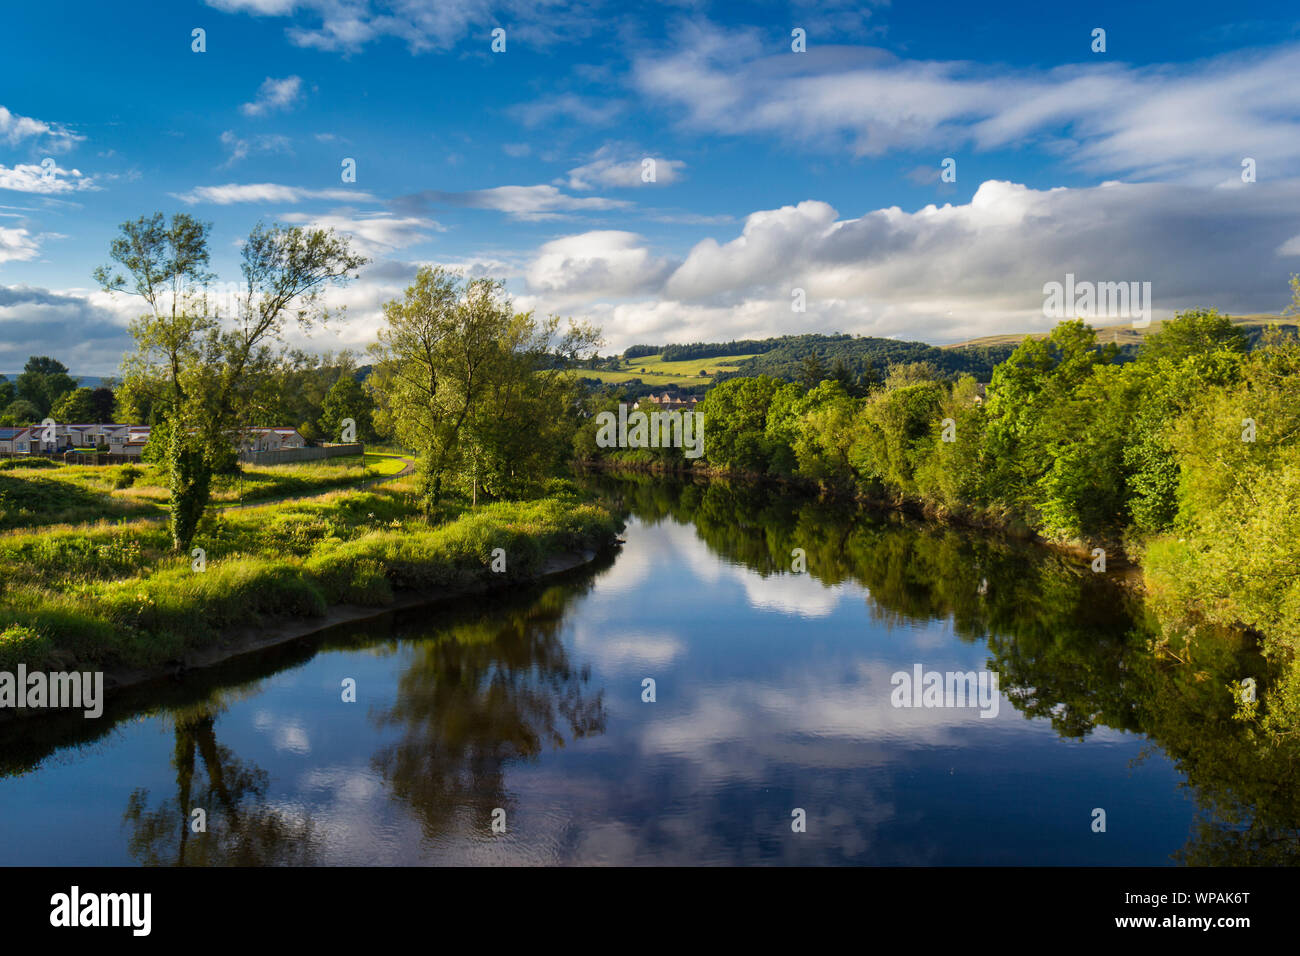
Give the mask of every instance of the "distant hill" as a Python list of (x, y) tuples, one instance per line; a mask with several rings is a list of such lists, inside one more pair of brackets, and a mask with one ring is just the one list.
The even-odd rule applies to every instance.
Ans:
[[(69, 373), (73, 378), (78, 380), (80, 387), (96, 388), (108, 381), (110, 377), (104, 376), (82, 375), (78, 375), (74, 373)], [(0, 373), (6, 379), (11, 382), (15, 382), (22, 372), (8, 372)]]
[[(801, 379), (807, 359), (814, 357), (828, 375), (841, 363), (853, 379), (868, 373), (882, 378), (891, 366), (929, 361), (944, 377), (954, 378), (968, 373), (981, 382), (990, 382), (994, 366), (1004, 361), (1025, 338), (1044, 338), (1049, 331), (988, 336), (943, 346), (914, 341), (843, 334), (810, 334), (718, 343), (695, 343), (668, 346), (634, 345), (613, 359), (599, 359), (597, 369), (577, 371), (578, 375), (590, 381), (627, 386), (641, 393), (666, 386), (697, 392), (727, 378), (767, 375), (791, 381)], [(1158, 331), (1163, 323), (1159, 319), (1146, 328), (1134, 329), (1131, 323), (1095, 326), (1099, 342), (1121, 345), (1121, 361), (1133, 359), (1143, 338)], [(1300, 334), (1298, 322), (1277, 315), (1255, 314), (1231, 317), (1245, 332), (1252, 348), (1258, 343), (1266, 327), (1274, 323)]]
[[(1137, 348), (1144, 337), (1158, 332), (1164, 320), (1153, 320), (1149, 327), (1135, 329), (1131, 323), (1108, 325), (1092, 324), (1101, 343), (1115, 342), (1128, 350)], [(1291, 331), (1300, 330), (1295, 319), (1272, 314), (1252, 314), (1231, 317), (1232, 322), (1243, 329), (1252, 347), (1259, 341), (1265, 328), (1271, 324), (1281, 324), (1282, 328)], [(1046, 337), (1050, 332), (1038, 332), (987, 336), (945, 346), (944, 349), (988, 348), (1015, 347), (1027, 337), (1038, 339)]]
[(1014, 344), (969, 345), (958, 348), (944, 349), (921, 342), (863, 336), (807, 334), (770, 340), (773, 344), (761, 353), (737, 364), (736, 371), (719, 375), (718, 380), (740, 376), (768, 375), (788, 380), (800, 379), (806, 359), (813, 357), (829, 372), (841, 363), (853, 377), (871, 373), (883, 377), (890, 366), (928, 362), (948, 378), (969, 374), (986, 383), (991, 376), (993, 367), (1014, 350)]

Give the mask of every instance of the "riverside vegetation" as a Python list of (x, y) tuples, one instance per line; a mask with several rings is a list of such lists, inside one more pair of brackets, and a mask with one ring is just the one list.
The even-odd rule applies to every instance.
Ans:
[[(1279, 669), (1266, 699), (1256, 699), (1241, 686), (1220, 689), (1237, 697), (1243, 719), (1256, 719), (1268, 733), (1294, 735), (1300, 724), (1300, 667), (1296, 656), (1300, 618), (1300, 341), (1278, 329), (1265, 333), (1255, 349), (1229, 319), (1212, 310), (1185, 311), (1144, 340), (1131, 362), (1081, 321), (1061, 322), (1045, 340), (1027, 339), (994, 369), (985, 395), (971, 375), (945, 381), (925, 363), (893, 367), (882, 383), (857, 394), (841, 380), (824, 380), (814, 386), (763, 376), (725, 380), (710, 390), (698, 407), (709, 429), (703, 458), (692, 464), (675, 448), (611, 450), (598, 447), (593, 426), (574, 441), (579, 458), (645, 467), (758, 475), (800, 483), (822, 491), (921, 511), (932, 517), (1007, 529), (1082, 551), (1125, 552), (1141, 566), (1146, 603), (1165, 621), (1164, 634), (1191, 637), (1226, 627), (1243, 628)], [(1300, 279), (1293, 279), (1294, 307), (1300, 309)]]
[[(530, 579), (558, 552), (597, 551), (612, 545), (616, 521), (559, 480), (576, 423), (576, 387), (564, 364), (600, 342), (593, 328), (515, 312), (500, 283), (423, 268), (404, 299), (388, 303), (363, 417), (417, 455), (415, 473), (371, 489), (351, 490), (235, 511), (214, 508), (238, 496), (234, 435), (266, 418), (285, 370), (304, 366), (282, 341), (284, 325), (292, 318), (305, 325), (326, 319), (320, 296), (328, 285), (346, 282), (364, 262), (334, 231), (257, 225), (242, 246), (242, 290), (226, 314), (207, 296), (210, 226), (184, 214), (156, 214), (125, 223), (109, 251), (115, 264), (95, 272), (105, 291), (137, 294), (146, 310), (130, 327), (137, 349), (125, 358), (117, 402), (147, 412), (152, 429), (147, 455), (155, 464), (107, 469), (12, 467), (0, 475), (4, 521), (24, 529), (0, 536), (0, 667), (15, 663), (152, 669), (217, 643), (236, 629), (292, 618), (320, 618), (331, 604), (384, 607), (402, 590), (456, 592)], [(387, 469), (372, 455), (365, 465), (322, 464), (245, 470), (242, 483), (253, 499), (315, 493)], [(359, 390), (341, 383), (330, 389), (321, 412), (322, 428), (339, 426)], [(46, 521), (96, 519), (99, 523), (31, 528)], [(147, 520), (165, 506), (167, 522)]]

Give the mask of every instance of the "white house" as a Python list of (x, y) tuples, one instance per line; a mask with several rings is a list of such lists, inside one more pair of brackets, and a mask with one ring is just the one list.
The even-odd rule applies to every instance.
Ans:
[(244, 430), (244, 448), (252, 452), (275, 451), (306, 447), (306, 440), (294, 427), (253, 427)]
[(0, 454), (30, 454), (31, 432), (29, 427), (6, 427), (0, 427)]

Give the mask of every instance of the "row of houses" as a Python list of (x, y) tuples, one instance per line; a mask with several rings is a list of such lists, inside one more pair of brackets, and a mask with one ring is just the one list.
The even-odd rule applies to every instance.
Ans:
[(695, 395), (677, 395), (667, 392), (657, 395), (651, 394), (642, 399), (637, 405), (648, 403), (653, 404), (663, 411), (693, 411), (701, 400)]
[[(0, 455), (57, 455), (79, 449), (107, 449), (108, 454), (139, 458), (152, 430), (148, 426), (121, 424), (59, 424), (48, 426), (38, 424), (24, 427), (0, 427)], [(307, 442), (295, 427), (246, 427), (240, 449), (255, 452), (279, 451), (306, 447)]]

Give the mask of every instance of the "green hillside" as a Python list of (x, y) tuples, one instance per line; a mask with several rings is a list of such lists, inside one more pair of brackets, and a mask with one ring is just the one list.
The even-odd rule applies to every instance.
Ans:
[[(726, 343), (696, 343), (662, 346), (635, 345), (622, 355), (594, 360), (593, 367), (578, 370), (577, 375), (590, 381), (625, 386), (640, 394), (667, 387), (697, 391), (729, 378), (767, 375), (790, 381), (838, 376), (852, 383), (883, 379), (892, 366), (928, 362), (945, 379), (970, 374), (981, 382), (989, 382), (994, 367), (1006, 359), (1026, 337), (1044, 338), (1048, 331), (992, 335), (940, 347), (917, 341), (862, 336), (810, 334)], [(1149, 327), (1136, 329), (1130, 324), (1095, 325), (1100, 343), (1119, 343), (1126, 357), (1132, 358), (1143, 338), (1159, 330), (1163, 321), (1153, 321)], [(1297, 330), (1296, 322), (1272, 314), (1236, 316), (1231, 320), (1245, 331), (1253, 348), (1268, 325), (1281, 322), (1286, 329)], [(745, 349), (728, 353), (727, 348)]]
[[(1147, 336), (1159, 331), (1165, 320), (1154, 320), (1146, 328), (1134, 328), (1130, 322), (1110, 325), (1092, 324), (1098, 335), (1098, 341), (1136, 347)], [(1253, 348), (1268, 325), (1280, 323), (1284, 329), (1297, 331), (1297, 324), (1293, 318), (1268, 314), (1252, 314), (1230, 317), (1232, 322), (1244, 330)], [(1027, 337), (1038, 339), (1044, 338), (1051, 333), (1049, 329), (1041, 332), (1005, 334), (981, 337), (963, 342), (942, 346), (946, 349), (987, 348), (997, 349), (1009, 346), (1013, 348)]]
[(743, 362), (753, 358), (753, 354), (723, 355), (717, 357), (666, 361), (662, 352), (630, 359), (618, 358), (618, 368), (582, 369), (578, 373), (581, 377), (595, 379), (607, 383), (626, 383), (638, 380), (649, 386), (674, 387), (711, 384), (719, 374), (735, 372)]

